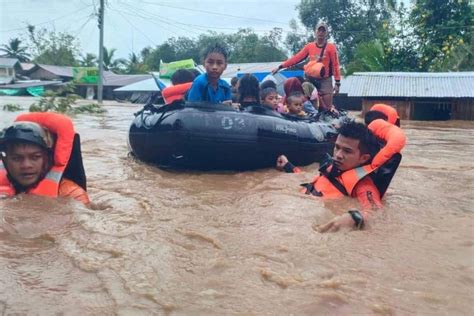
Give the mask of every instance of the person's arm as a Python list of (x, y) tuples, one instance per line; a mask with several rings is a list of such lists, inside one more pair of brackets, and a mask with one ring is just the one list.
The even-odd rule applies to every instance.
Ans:
[(306, 56), (307, 58), (309, 53), (308, 46), (310, 44), (306, 44), (300, 51), (290, 58), (281, 64), (279, 67), (272, 70), (272, 74), (274, 74), (280, 70), (280, 69), (287, 68), (300, 62), (306, 58)]
[(327, 223), (318, 227), (318, 231), (321, 233), (328, 232), (335, 232), (342, 228), (346, 228), (363, 229), (364, 224), (373, 213), (375, 211), (382, 208), (382, 205), (379, 191), (373, 182), (370, 177), (366, 177), (358, 183), (354, 189), (352, 196), (358, 199), (361, 209), (362, 210), (350, 210), (345, 214), (338, 216)]
[(295, 166), (290, 162), (288, 160), (286, 156), (284, 155), (280, 155), (277, 159), (276, 168), (279, 170), (284, 171), (287, 173), (300, 173), (302, 172), (301, 169)]
[(330, 57), (333, 69), (333, 74), (335, 81), (334, 92), (335, 94), (339, 93), (340, 84), (341, 76), (340, 71), (340, 67), (338, 55), (336, 46), (334, 44), (332, 45), (333, 49), (331, 51)]
[(83, 203), (83, 204), (88, 205), (90, 202), (87, 192), (81, 187), (74, 182), (68, 179), (63, 179), (60, 183), (59, 189), (58, 196), (71, 198)]
[(384, 147), (376, 154), (371, 163), (372, 168), (376, 168), (382, 165), (390, 159), (394, 154), (399, 153), (404, 147), (406, 143), (406, 136), (402, 129), (386, 121), (381, 119), (377, 119), (370, 123), (368, 127), (371, 132), (378, 138), (382, 140), (386, 143)]

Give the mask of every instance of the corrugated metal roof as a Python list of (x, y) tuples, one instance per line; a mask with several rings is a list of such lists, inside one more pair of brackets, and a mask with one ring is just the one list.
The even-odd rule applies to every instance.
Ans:
[(112, 72), (104, 72), (104, 76), (103, 85), (106, 86), (116, 86), (121, 87), (147, 79), (151, 78), (153, 77), (149, 74), (139, 75), (118, 75)]
[(58, 81), (37, 81), (35, 82), (22, 82), (13, 84), (5, 85), (1, 86), (2, 89), (17, 89), (33, 87), (40, 86), (59, 85), (62, 85), (62, 82)]
[(37, 64), (37, 66), (55, 75), (62, 77), (67, 77), (72, 78), (73, 76), (73, 67), (67, 66), (46, 65), (44, 65), (46, 64)]
[(346, 78), (341, 86), (341, 93), (347, 93), (349, 97), (417, 97), (450, 98), (474, 98), (474, 72), (427, 73), (416, 72), (412, 73), (395, 72), (387, 73), (374, 72), (372, 73), (356, 73)]
[(5, 67), (12, 68), (16, 65), (15, 64), (19, 62), (18, 59), (14, 58), (10, 58), (0, 57), (0, 67)]

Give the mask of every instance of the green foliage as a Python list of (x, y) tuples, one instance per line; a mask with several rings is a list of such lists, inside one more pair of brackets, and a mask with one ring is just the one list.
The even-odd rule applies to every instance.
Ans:
[(88, 54), (84, 55), (81, 56), (81, 60), (79, 60), (79, 63), (81, 67), (97, 67), (98, 65), (98, 63), (97, 56), (91, 53), (86, 53)]
[(354, 56), (354, 60), (349, 63), (347, 67), (346, 75), (349, 75), (355, 72), (367, 72), (388, 71), (390, 70), (390, 66), (386, 55), (383, 47), (380, 41), (370, 41), (372, 42), (363, 43), (359, 44), (355, 51)]
[(27, 62), (29, 61), (31, 56), (27, 51), (27, 47), (23, 46), (22, 48), (21, 43), (22, 41), (17, 38), (12, 38), (14, 39), (10, 39), (8, 45), (6, 44), (1, 45), (0, 50), (0, 51), (5, 52), (4, 57), (12, 58), (16, 58), (21, 62)]
[(289, 23), (289, 26), (291, 30), (287, 35), (285, 39), (285, 47), (293, 54), (297, 53), (301, 48), (305, 46), (307, 42), (313, 40), (312, 33), (305, 30), (301, 30), (299, 25), (296, 20), (292, 19)]
[(23, 109), (19, 104), (13, 103), (8, 103), (3, 106), (3, 109), (4, 111), (13, 112), (19, 111)]
[(219, 33), (210, 31), (206, 33), (199, 35), (197, 39), (193, 39), (185, 37), (171, 38), (154, 49), (147, 47), (141, 52), (143, 59), (143, 63), (146, 64), (149, 70), (158, 70), (160, 61), (169, 62), (191, 58), (199, 63), (202, 62), (202, 50), (214, 43), (218, 43), (223, 46), (228, 50), (229, 56), (228, 62), (232, 63), (255, 62), (267, 62), (284, 60), (287, 56), (279, 45), (282, 41), (282, 29), (275, 28), (266, 34), (260, 36), (251, 29), (247, 29), (241, 29), (237, 32), (232, 34)]
[(128, 74), (144, 74), (148, 72), (148, 66), (141, 60), (139, 56), (132, 52), (129, 56), (128, 61), (127, 59), (124, 63), (125, 67), (125, 72)]
[(103, 49), (103, 64), (104, 70), (109, 70), (118, 73), (122, 73), (126, 70), (125, 69), (126, 60), (122, 58), (117, 59), (113, 58), (116, 51), (115, 47), (109, 50), (105, 47)]
[(75, 85), (71, 82), (61, 88), (57, 91), (49, 91), (45, 92), (44, 96), (36, 103), (32, 104), (29, 109), (30, 112), (46, 112), (50, 111), (62, 113), (99, 113), (106, 112), (99, 105), (91, 104), (79, 106), (74, 106), (76, 102), (80, 97), (74, 93), (75, 89)]
[(77, 40), (75, 37), (65, 32), (49, 31), (45, 28), (37, 30), (35, 26), (31, 25), (27, 26), (28, 31), (29, 45), (33, 52), (34, 62), (42, 64), (46, 64), (64, 66), (76, 66), (79, 64), (76, 57), (79, 56), (79, 48)]
[[(468, 0), (416, 0), (410, 15), (411, 24), (414, 30), (414, 35), (418, 43), (420, 62), (419, 66), (420, 70), (472, 70), (472, 62), (469, 61), (469, 56), (472, 56), (473, 24), (473, 10)], [(457, 59), (459, 57), (466, 61), (459, 63)]]
[(391, 5), (383, 1), (363, 0), (359, 1), (339, 0), (302, 0), (298, 6), (299, 14), (302, 23), (309, 31), (313, 32), (315, 25), (320, 21), (326, 21), (330, 27), (330, 34), (338, 46), (340, 53), (340, 59), (342, 63), (346, 63), (354, 58), (354, 50), (358, 44), (372, 40), (374, 36), (379, 30), (383, 28), (383, 24), (390, 16)]

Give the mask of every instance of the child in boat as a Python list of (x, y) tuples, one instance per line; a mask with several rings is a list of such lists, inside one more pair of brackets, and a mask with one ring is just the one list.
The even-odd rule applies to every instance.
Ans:
[(289, 95), (286, 100), (286, 104), (288, 109), (288, 114), (303, 118), (307, 116), (305, 112), (303, 110), (303, 104), (305, 101), (305, 97), (302, 93), (298, 92), (295, 92)]
[(195, 78), (188, 95), (188, 100), (193, 102), (202, 101), (214, 103), (223, 103), (232, 104), (232, 94), (230, 85), (225, 81), (220, 78), (227, 66), (227, 53), (225, 49), (218, 44), (216, 44), (208, 47), (203, 54), (203, 62), (206, 72), (207, 73), (202, 74)]
[(262, 105), (271, 109), (275, 111), (277, 111), (278, 106), (279, 98), (277, 91), (277, 90), (271, 87), (269, 87), (260, 91), (260, 101)]
[(245, 74), (239, 79), (238, 86), (238, 101), (241, 107), (245, 107), (251, 105), (260, 105), (259, 87), (259, 83), (257, 78), (251, 74)]
[(318, 113), (319, 101), (318, 103), (319, 95), (319, 94), (317, 90), (313, 84), (309, 82), (303, 82), (302, 87), (305, 95), (307, 99), (304, 103), (303, 105), (304, 107), (304, 111), (308, 113), (310, 115), (315, 115)]
[(179, 69), (173, 74), (171, 78), (172, 86), (169, 86), (163, 89), (162, 93), (163, 99), (164, 97), (165, 104), (169, 104), (175, 101), (184, 99), (185, 95), (192, 85), (193, 81), (195, 77), (194, 73), (189, 70), (185, 69)]

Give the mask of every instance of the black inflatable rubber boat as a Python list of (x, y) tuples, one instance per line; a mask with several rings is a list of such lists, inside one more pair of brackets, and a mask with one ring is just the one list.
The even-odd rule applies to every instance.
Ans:
[(180, 102), (158, 107), (147, 105), (136, 114), (129, 131), (129, 145), (133, 154), (139, 159), (166, 168), (209, 170), (249, 170), (274, 166), (279, 155), (284, 154), (296, 165), (306, 165), (323, 159), (327, 153), (332, 151), (337, 132), (328, 118), (325, 122), (288, 117), (258, 105), (247, 107), (242, 111), (236, 110), (225, 104), (193, 103)]

